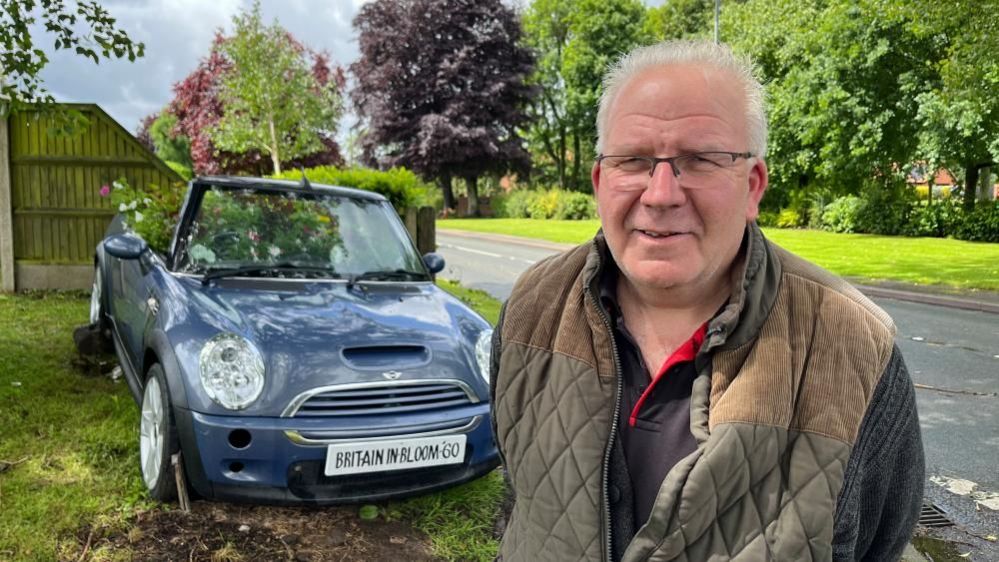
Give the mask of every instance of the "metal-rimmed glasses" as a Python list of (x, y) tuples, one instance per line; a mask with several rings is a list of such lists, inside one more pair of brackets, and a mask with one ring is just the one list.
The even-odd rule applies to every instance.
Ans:
[[(679, 178), (684, 187), (696, 188), (709, 186), (717, 174), (729, 168), (740, 158), (750, 159), (755, 155), (750, 152), (704, 151), (668, 157), (658, 157), (627, 155), (597, 155), (596, 162), (614, 176), (624, 179), (652, 178), (658, 164), (664, 162), (670, 165), (674, 177)], [(649, 179), (645, 179), (642, 183), (643, 188)]]

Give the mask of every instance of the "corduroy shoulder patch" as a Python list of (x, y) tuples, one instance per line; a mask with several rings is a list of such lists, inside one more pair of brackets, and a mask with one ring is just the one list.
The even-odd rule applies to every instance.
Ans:
[(710, 421), (711, 427), (725, 422), (743, 422), (766, 425), (819, 434), (852, 444), (873, 392), (891, 355), (895, 328), (888, 315), (844, 281), (778, 248), (783, 270), (777, 301), (757, 340), (737, 349), (718, 353), (713, 362)]
[(597, 354), (596, 349), (610, 349), (609, 330), (592, 329), (602, 323), (594, 303), (588, 303), (583, 280), (592, 242), (538, 262), (520, 277), (508, 301), (502, 328), (503, 344), (516, 343), (570, 357), (593, 367), (603, 376), (612, 376), (613, 364), (607, 353)]

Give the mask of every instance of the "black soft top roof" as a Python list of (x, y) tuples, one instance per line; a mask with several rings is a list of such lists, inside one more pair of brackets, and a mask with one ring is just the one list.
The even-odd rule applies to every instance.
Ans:
[(309, 182), (308, 188), (300, 181), (285, 180), (266, 178), (234, 176), (200, 176), (192, 179), (192, 185), (199, 185), (217, 186), (227, 188), (256, 188), (273, 189), (303, 193), (314, 192), (357, 199), (380, 201), (388, 201), (383, 195), (374, 192), (357, 189)]

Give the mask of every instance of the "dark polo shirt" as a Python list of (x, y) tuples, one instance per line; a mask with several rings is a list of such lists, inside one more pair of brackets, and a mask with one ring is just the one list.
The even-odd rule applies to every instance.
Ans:
[(702, 326), (661, 365), (651, 369), (646, 365), (636, 341), (626, 329), (616, 298), (617, 267), (608, 267), (601, 280), (601, 301), (611, 320), (613, 333), (621, 364), (622, 388), (620, 415), (618, 422), (618, 439), (622, 447), (630, 480), (635, 529), (640, 528), (648, 519), (660, 487), (668, 471), (680, 460), (696, 450), (697, 444), (690, 430), (690, 400), (692, 385), (696, 372), (693, 361), (703, 342), (706, 326)]

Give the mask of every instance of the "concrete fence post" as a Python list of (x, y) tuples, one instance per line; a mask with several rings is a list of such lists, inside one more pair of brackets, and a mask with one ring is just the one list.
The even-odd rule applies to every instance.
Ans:
[(15, 282), (15, 269), (13, 243), (13, 227), (12, 190), (10, 168), (9, 115), (5, 115), (0, 118), (0, 292), (12, 292), (16, 289)]

